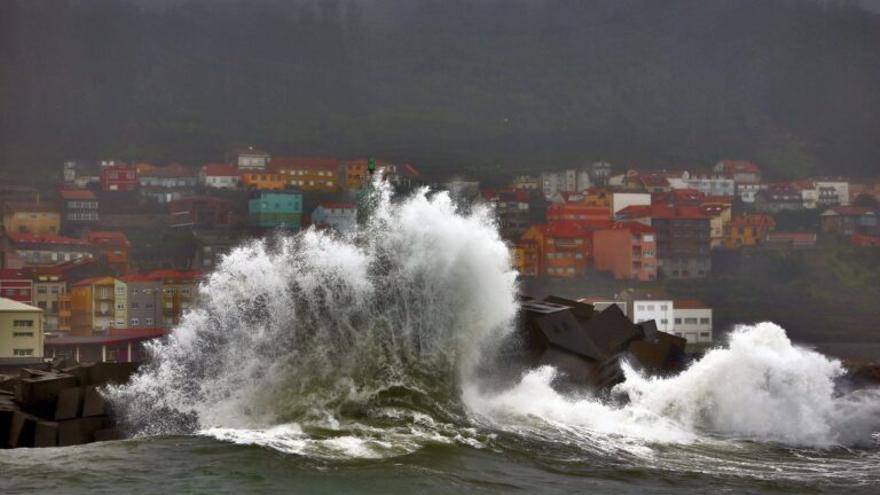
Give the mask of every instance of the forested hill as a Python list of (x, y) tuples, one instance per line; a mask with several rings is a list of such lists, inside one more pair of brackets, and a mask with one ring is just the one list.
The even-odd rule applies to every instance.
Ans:
[(68, 157), (185, 162), (194, 164), (217, 159), (233, 144), (252, 144), (280, 152), (308, 155), (374, 155), (417, 163), (430, 172), (456, 171), (487, 177), (500, 170), (562, 166), (600, 157), (621, 164), (695, 166), (724, 157), (753, 158), (778, 178), (822, 172), (873, 176), (880, 168), (880, 15), (858, 9), (857, 3), (810, 0), (546, 0), (315, 0), (311, 1), (191, 0), (6, 0), (0, 3), (0, 164), (3, 176), (40, 167), (55, 169)]

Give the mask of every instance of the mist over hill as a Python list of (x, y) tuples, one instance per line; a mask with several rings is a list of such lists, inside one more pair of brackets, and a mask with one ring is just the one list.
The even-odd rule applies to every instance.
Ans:
[(13, 0), (0, 3), (0, 166), (7, 177), (23, 170), (58, 170), (61, 160), (74, 157), (199, 163), (218, 159), (232, 145), (251, 144), (284, 153), (343, 156), (374, 155), (417, 163), (430, 174), (467, 173), (481, 178), (528, 169), (560, 167), (600, 158), (624, 165), (699, 166), (722, 157), (753, 158), (778, 178), (815, 173), (875, 175), (880, 167), (880, 16), (856, 2), (760, 0), (603, 0), (587, 2), (564, 0), (427, 0), (213, 1)]

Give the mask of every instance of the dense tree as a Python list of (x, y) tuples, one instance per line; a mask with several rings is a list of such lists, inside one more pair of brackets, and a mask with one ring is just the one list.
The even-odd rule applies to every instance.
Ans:
[(61, 160), (71, 157), (193, 162), (218, 159), (228, 146), (247, 143), (289, 153), (380, 156), (418, 162), (431, 172), (449, 167), (479, 176), (540, 166), (564, 165), (597, 158), (628, 164), (695, 166), (724, 157), (753, 158), (778, 178), (817, 172), (875, 174), (880, 154), (880, 16), (860, 10), (853, 2), (769, 0), (598, 0), (593, 2), (510, 0), (374, 0), (226, 1), (11, 0), (0, 3), (0, 165), (7, 176), (18, 170), (57, 170)]

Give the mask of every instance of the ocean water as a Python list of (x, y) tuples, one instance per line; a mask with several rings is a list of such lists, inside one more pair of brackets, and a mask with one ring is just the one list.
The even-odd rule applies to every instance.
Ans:
[(557, 389), (554, 368), (527, 369), (502, 379), (492, 373), (501, 358), (494, 351), (515, 331), (517, 281), (489, 210), (479, 207), (461, 213), (447, 195), (422, 192), (394, 202), (387, 186), (376, 183), (369, 221), (349, 236), (337, 236), (313, 231), (251, 243), (232, 252), (204, 286), (204, 300), (167, 339), (152, 346), (150, 361), (129, 384), (105, 390), (132, 439), (69, 448), (0, 450), (0, 493), (601, 493), (777, 493), (878, 493), (880, 489), (880, 390), (843, 390), (838, 380), (845, 371), (838, 361), (792, 344), (783, 329), (771, 323), (741, 327), (678, 376), (650, 377), (622, 362), (626, 380), (605, 397)]

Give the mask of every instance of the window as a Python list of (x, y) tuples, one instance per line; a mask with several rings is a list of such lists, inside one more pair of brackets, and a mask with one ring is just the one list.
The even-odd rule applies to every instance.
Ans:
[(710, 318), (700, 318), (700, 323), (703, 324), (710, 324)]
[(682, 319), (680, 318), (674, 318), (674, 323), (677, 324), (682, 324)]
[(653, 311), (655, 310), (655, 306), (653, 305), (647, 305), (647, 310), (649, 311)]
[(137, 318), (131, 318), (130, 321), (130, 326), (133, 327), (137, 327), (139, 323), (139, 319)]
[(666, 318), (660, 320), (660, 321), (662, 325), (667, 325), (668, 323), (668, 319), (664, 319)]
[(700, 332), (700, 336), (703, 337), (709, 337), (711, 336), (710, 332)]
[(699, 319), (691, 317), (689, 318), (684, 318), (684, 323), (687, 324), (697, 324), (698, 320)]
[(646, 310), (644, 305), (638, 305), (637, 308), (637, 310), (642, 311)]
[(663, 311), (667, 311), (668, 307), (668, 306), (664, 304), (660, 306), (660, 310)]
[(47, 289), (46, 287), (41, 285), (37, 287), (37, 293), (40, 294), (45, 294), (47, 293)]
[(19, 331), (17, 332), (13, 332), (13, 337), (32, 337), (34, 336), (34, 332), (30, 331)]
[(28, 328), (32, 328), (35, 321), (31, 320), (14, 320), (13, 323), (13, 327), (18, 328), (26, 327)]
[(145, 318), (144, 323), (147, 327), (151, 327), (153, 324), (153, 319), (151, 318)]
[(33, 349), (14, 349), (13, 351), (13, 355), (16, 356), (33, 356), (33, 352), (34, 353)]

